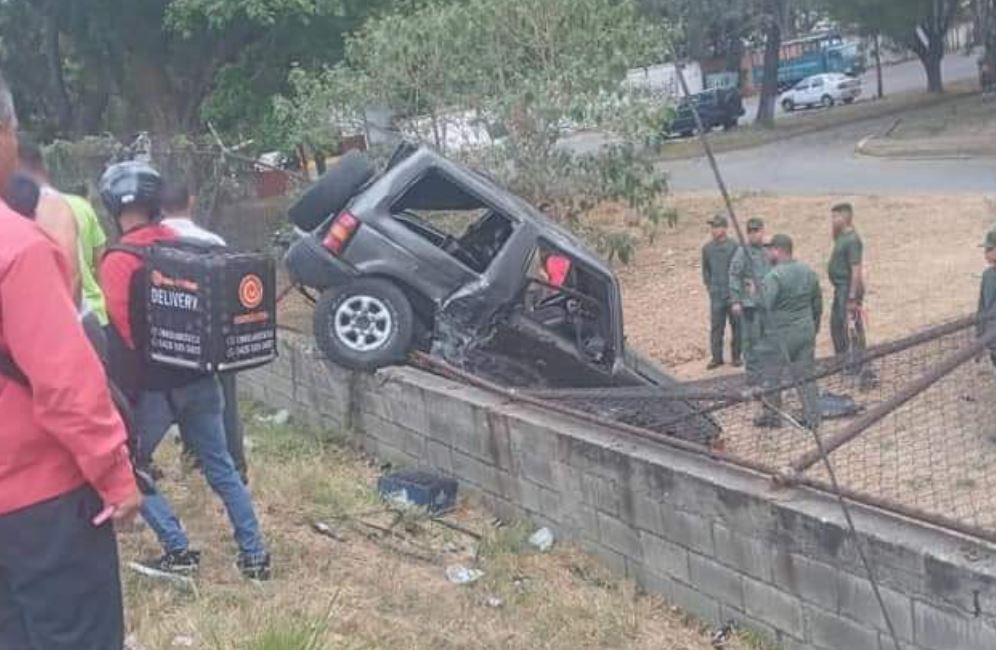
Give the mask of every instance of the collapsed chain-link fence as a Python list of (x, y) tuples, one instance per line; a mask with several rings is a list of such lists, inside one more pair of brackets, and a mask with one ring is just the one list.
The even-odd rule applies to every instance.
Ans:
[[(977, 339), (974, 318), (965, 318), (926, 330), (902, 340), (867, 349), (857, 364), (853, 358), (834, 358), (818, 361), (814, 374), (804, 380), (817, 383), (823, 417), (819, 432), (842, 489), (853, 498), (996, 540), (996, 370)], [(548, 403), (697, 445), (706, 451), (789, 480), (830, 489), (829, 478), (811, 432), (792, 421), (804, 420), (802, 404), (791, 380), (769, 391), (748, 391), (742, 375), (685, 384), (673, 388), (637, 387), (535, 391), (531, 395)], [(784, 418), (776, 427), (759, 426), (758, 417), (773, 390), (785, 393)]]

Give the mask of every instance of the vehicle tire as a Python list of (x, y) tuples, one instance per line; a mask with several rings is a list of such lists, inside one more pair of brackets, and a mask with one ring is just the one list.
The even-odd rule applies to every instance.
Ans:
[(821, 99), (821, 105), (825, 108), (829, 108), (833, 107), (835, 103), (833, 98), (829, 95), (824, 95)]
[(374, 170), (365, 154), (358, 151), (350, 151), (335, 164), (304, 193), (288, 210), (289, 219), (300, 229), (311, 232), (325, 221), (329, 216), (339, 213), (356, 193), (359, 188), (373, 176)]
[(731, 118), (731, 119), (727, 121), (724, 125), (724, 130), (728, 131), (736, 129), (738, 127), (739, 121)]
[(785, 112), (793, 112), (795, 109), (795, 102), (791, 99), (787, 98), (782, 101), (782, 107)]
[(414, 344), (415, 320), (412, 305), (402, 290), (390, 281), (374, 278), (361, 278), (345, 285), (326, 290), (315, 305), (314, 330), (317, 345), (329, 360), (345, 368), (362, 371), (370, 371), (404, 361)]
[(855, 100), (855, 98), (851, 97), (847, 98), (846, 98), (842, 101), (846, 104), (852, 104)]

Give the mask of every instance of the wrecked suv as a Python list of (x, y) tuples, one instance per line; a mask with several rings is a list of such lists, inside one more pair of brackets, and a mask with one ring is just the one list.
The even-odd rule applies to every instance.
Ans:
[(362, 154), (353, 151), (338, 162), (292, 206), (289, 215), (301, 235), (286, 254), (285, 262), (294, 283), (322, 292), (316, 304), (314, 331), (318, 346), (333, 362), (351, 369), (370, 370), (403, 361), (412, 350), (423, 349), (509, 385), (584, 386), (670, 384), (673, 380), (625, 346), (619, 285), (610, 268), (574, 237), (535, 209), (482, 174), (447, 159), (428, 148), (405, 144), (399, 147), (383, 171), (375, 172)]

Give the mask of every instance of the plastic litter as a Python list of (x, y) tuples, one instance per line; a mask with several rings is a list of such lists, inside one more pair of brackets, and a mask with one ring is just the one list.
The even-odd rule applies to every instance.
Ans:
[(192, 637), (185, 635), (179, 635), (174, 637), (171, 643), (172, 647), (178, 647), (189, 648), (194, 647), (194, 640)]
[(447, 579), (452, 583), (462, 585), (471, 584), (483, 577), (484, 573), (477, 569), (472, 569), (459, 565), (452, 565), (446, 568)]
[(555, 538), (553, 533), (548, 527), (543, 527), (534, 532), (528, 539), (529, 544), (541, 552), (546, 552), (550, 550), (555, 542)]

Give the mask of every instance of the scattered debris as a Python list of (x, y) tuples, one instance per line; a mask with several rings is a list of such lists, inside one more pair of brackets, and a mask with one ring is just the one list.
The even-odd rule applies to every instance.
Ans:
[(339, 542), (346, 542), (346, 537), (338, 530), (321, 521), (315, 521), (311, 523), (311, 527), (314, 532)]
[(178, 647), (189, 648), (194, 647), (194, 640), (191, 636), (183, 635), (179, 635), (174, 637), (171, 643), (171, 647)]
[(268, 424), (280, 427), (287, 425), (290, 422), (291, 416), (287, 409), (281, 409), (269, 415), (258, 415), (256, 419), (261, 423)]
[(148, 567), (133, 561), (128, 563), (128, 567), (132, 570), (141, 575), (172, 584), (174, 586), (191, 593), (196, 597), (198, 593), (196, 582), (191, 578), (161, 571)]
[(555, 540), (553, 532), (548, 527), (542, 527), (531, 535), (528, 540), (529, 544), (541, 552), (548, 552), (552, 547)]
[(483, 577), (484, 573), (477, 569), (472, 569), (459, 565), (451, 565), (446, 568), (446, 577), (451, 583), (461, 585), (471, 584)]
[(378, 491), (387, 500), (395, 504), (408, 507), (414, 506), (427, 508), (433, 514), (453, 509), (455, 505), (458, 485), (456, 480), (428, 472), (416, 470), (405, 470), (382, 476), (378, 481)]
[(434, 517), (430, 520), (445, 527), (468, 536), (476, 540), (481, 540), (483, 535), (453, 522), (438, 517)]
[(733, 638), (736, 630), (736, 622), (731, 621), (711, 635), (711, 644), (714, 649), (721, 650), (726, 647), (728, 642)]
[(483, 600), (484, 606), (494, 609), (500, 608), (504, 606), (504, 602), (501, 598), (494, 596), (489, 596)]

